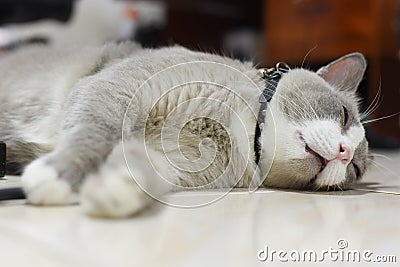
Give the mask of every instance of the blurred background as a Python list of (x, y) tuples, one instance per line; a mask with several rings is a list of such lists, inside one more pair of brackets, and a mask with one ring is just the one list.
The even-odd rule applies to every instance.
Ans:
[[(350, 52), (358, 51), (364, 53), (369, 63), (367, 74), (360, 88), (360, 93), (364, 100), (362, 106), (364, 110), (371, 104), (377, 95), (379, 88), (382, 90), (381, 103), (369, 119), (390, 115), (400, 111), (400, 60), (399, 51), (400, 23), (399, 0), (203, 0), (181, 0), (145, 1), (123, 0), (0, 0), (0, 60), (2, 53), (8, 53), (38, 43), (48, 46), (68, 46), (93, 45), (113, 41), (135, 40), (146, 47), (155, 47), (178, 44), (197, 50), (223, 54), (243, 60), (252, 60), (260, 67), (273, 65), (279, 61), (284, 61), (293, 66), (303, 66), (314, 70), (338, 57)], [(368, 124), (367, 131), (371, 146), (378, 148), (395, 149), (400, 147), (400, 116), (396, 115), (389, 118)]]

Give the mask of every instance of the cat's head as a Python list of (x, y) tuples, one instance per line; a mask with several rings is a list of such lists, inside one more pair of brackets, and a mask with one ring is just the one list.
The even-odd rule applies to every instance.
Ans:
[[(362, 54), (354, 53), (345, 56), (314, 72), (303, 69), (294, 69), (283, 75), (276, 89), (276, 93), (269, 104), (271, 114), (267, 115), (264, 129), (262, 133), (262, 154), (260, 160), (261, 171), (268, 174), (264, 184), (268, 186), (274, 186), (288, 188), (342, 189), (361, 178), (365, 172), (368, 161), (368, 146), (365, 136), (365, 131), (361, 123), (356, 92), (358, 86), (363, 77), (366, 67), (366, 62)], [(275, 150), (275, 154), (270, 153)]]

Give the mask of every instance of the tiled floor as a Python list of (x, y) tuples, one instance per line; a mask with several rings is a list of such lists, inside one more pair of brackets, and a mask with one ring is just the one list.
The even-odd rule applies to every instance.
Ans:
[[(371, 259), (367, 266), (398, 266), (400, 259), (400, 151), (390, 153), (381, 151), (386, 157), (376, 157), (377, 166), (372, 168), (362, 184), (355, 190), (330, 193), (316, 193), (264, 190), (251, 194), (245, 192), (233, 192), (215, 203), (201, 208), (183, 209), (158, 205), (135, 218), (123, 220), (103, 220), (88, 218), (82, 214), (78, 206), (66, 207), (48, 207), (40, 208), (24, 205), (24, 201), (0, 202), (0, 266), (191, 266), (289, 266), (296, 258), (301, 260), (294, 266), (310, 266), (308, 258), (314, 256), (325, 265), (343, 264), (347, 266), (362, 265), (365, 260)], [(192, 193), (173, 194), (171, 198), (199, 198), (219, 192)], [(397, 263), (373, 264), (377, 256), (395, 256)], [(19, 183), (16, 178), (0, 180), (0, 187), (13, 186)], [(361, 256), (360, 263), (353, 263), (356, 254)]]

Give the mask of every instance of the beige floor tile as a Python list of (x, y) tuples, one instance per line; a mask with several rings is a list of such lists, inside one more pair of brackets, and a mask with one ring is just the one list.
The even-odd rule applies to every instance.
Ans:
[[(258, 253), (268, 247), (270, 254), (272, 250), (294, 253), (314, 250), (319, 259), (324, 250), (336, 250), (340, 253), (351, 251), (362, 252), (370, 249), (372, 258), (378, 255), (393, 255), (397, 257), (397, 265), (392, 263), (378, 264), (369, 263), (368, 266), (397, 266), (400, 260), (400, 195), (361, 191), (365, 189), (390, 190), (395, 193), (399, 189), (400, 153), (385, 153), (391, 160), (377, 158), (378, 163), (385, 166), (383, 171), (373, 167), (364, 184), (364, 188), (342, 192), (301, 192), (270, 190), (261, 190), (251, 194), (244, 190), (232, 192), (220, 200), (200, 208), (175, 208), (159, 204), (135, 218), (123, 220), (102, 220), (88, 218), (82, 214), (79, 206), (63, 207), (34, 207), (24, 204), (23, 200), (0, 203), (0, 266), (189, 266), (289, 266), (275, 257), (271, 263), (271, 254), (264, 263), (258, 259)], [(191, 203), (199, 202), (214, 196), (220, 196), (219, 191), (177, 193), (170, 196), (171, 201), (181, 201)], [(0, 182), (1, 188), (18, 185), (18, 178), (11, 177)], [(324, 265), (332, 265), (337, 263), (325, 258)], [(310, 266), (309, 262), (300, 262), (295, 266)], [(339, 249), (338, 240), (341, 245), (347, 243), (346, 249)], [(362, 264), (349, 263), (345, 266), (353, 266)]]

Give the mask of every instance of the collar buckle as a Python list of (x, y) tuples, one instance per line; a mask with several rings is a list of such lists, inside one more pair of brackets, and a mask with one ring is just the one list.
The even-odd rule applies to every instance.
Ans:
[(272, 95), (275, 93), (277, 85), (280, 79), (284, 73), (286, 73), (292, 69), (286, 63), (282, 62), (278, 62), (275, 67), (267, 68), (260, 69), (259, 72), (261, 76), (261, 78), (265, 80), (267, 85), (266, 86), (259, 98), (259, 103), (264, 103), (268, 102), (272, 99)]

